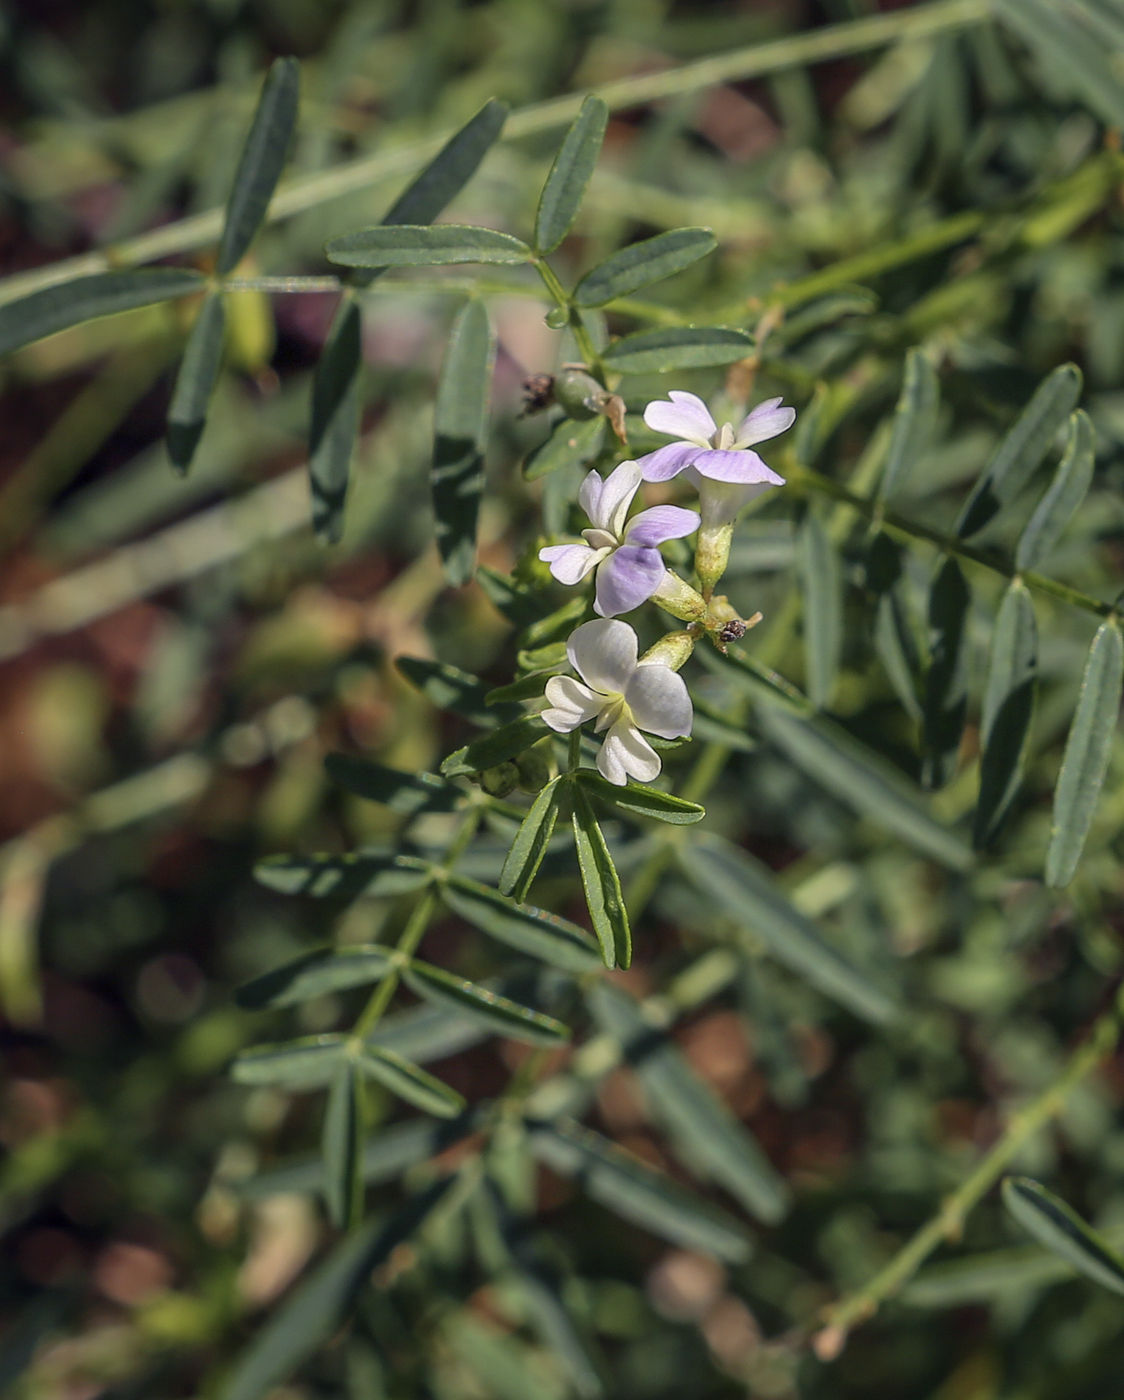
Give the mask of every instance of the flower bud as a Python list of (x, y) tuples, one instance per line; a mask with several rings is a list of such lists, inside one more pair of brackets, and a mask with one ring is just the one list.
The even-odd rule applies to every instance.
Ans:
[(701, 621), (707, 615), (707, 606), (703, 597), (670, 569), (667, 569), (659, 587), (652, 596), (653, 601), (670, 614), (688, 622)]
[(478, 778), (481, 787), (485, 793), (496, 798), (506, 798), (519, 784), (520, 774), (516, 764), (510, 761), (506, 761), (479, 773)]
[(565, 366), (555, 378), (553, 388), (554, 398), (572, 420), (587, 420), (596, 416), (603, 411), (609, 393), (597, 380), (584, 369), (573, 366)]
[(540, 741), (515, 758), (514, 762), (519, 775), (518, 785), (521, 791), (530, 794), (536, 794), (551, 780), (553, 764), (552, 760), (553, 756), (550, 737)]
[(692, 631), (685, 630), (668, 633), (644, 653), (640, 660), (640, 664), (662, 664), (674, 671), (679, 671), (690, 657), (694, 649), (696, 638)]
[(696, 570), (702, 585), (704, 597), (709, 598), (716, 584), (724, 574), (728, 563), (733, 531), (733, 521), (707, 525), (705, 519), (698, 533), (696, 549)]

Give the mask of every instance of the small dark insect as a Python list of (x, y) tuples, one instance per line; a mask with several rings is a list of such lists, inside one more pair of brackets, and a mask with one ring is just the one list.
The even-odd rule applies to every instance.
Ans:
[(527, 416), (545, 411), (554, 403), (554, 379), (552, 375), (539, 373), (527, 377), (523, 382), (523, 410), (521, 416)]
[(720, 630), (719, 639), (725, 645), (741, 640), (747, 631), (747, 624), (740, 619), (735, 619), (725, 623)]

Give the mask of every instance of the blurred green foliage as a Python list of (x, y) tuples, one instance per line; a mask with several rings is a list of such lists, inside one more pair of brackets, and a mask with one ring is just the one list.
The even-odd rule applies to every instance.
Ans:
[[(1115, 1245), (1124, 1237), (1116, 987), (1122, 969), (1120, 639), (1113, 610), (1124, 586), (1124, 164), (1120, 151), (1124, 8), (1112, 0), (962, 0), (913, 5), (551, 0), (99, 4), (4, 10), (0, 219), (3, 422), (2, 464), (0, 983), (4, 1028), (0, 1386), (22, 1400), (104, 1396), (445, 1397), (682, 1396), (1098, 1400), (1124, 1381)], [(534, 557), (541, 535), (565, 532), (585, 464), (622, 455), (610, 434), (522, 412), (521, 381), (581, 357), (529, 267), (356, 276), (342, 302), (324, 244), (380, 222), (424, 224), (441, 209), (388, 217), (420, 169), (493, 98), (515, 110), (441, 218), (554, 248), (560, 215), (535, 206), (562, 137), (592, 87), (610, 108), (605, 147), (553, 266), (566, 287), (620, 249), (684, 226), (711, 228), (718, 250), (578, 324), (620, 369), (630, 453), (658, 446), (638, 415), (671, 387), (723, 404), (783, 393), (801, 415), (772, 462), (789, 480), (738, 525), (726, 582), (734, 609), (765, 618), (728, 657), (697, 653), (695, 740), (662, 756), (678, 795), (707, 809), (697, 828), (614, 810), (604, 829), (632, 912), (633, 968), (572, 988), (589, 955), (580, 882), (570, 852), (544, 838), (533, 901), (563, 916), (548, 932), (492, 900), (529, 799), (496, 799), (420, 947), (427, 963), (557, 1013), (574, 1030), (574, 1050), (526, 1046), (423, 997), (441, 977), (424, 969), (372, 1038), (370, 1078), (336, 1074), (335, 1049), (385, 967), (377, 951), (410, 928), (419, 881), (451, 836), (445, 790), (435, 778), (383, 796), (322, 761), (337, 750), (429, 774), (507, 712), (487, 701), (516, 671), (548, 673), (575, 618)], [(226, 237), (225, 344), (189, 473), (172, 473), (162, 434), (201, 279), (213, 273), (226, 202), (266, 67), (278, 54), (299, 59), (301, 106), (274, 212), (255, 242)], [(490, 422), (443, 399), (482, 495), (440, 569), (429, 490), (437, 376), (468, 288), (488, 306), (497, 339)], [(78, 281), (160, 260), (180, 299), (135, 298), (98, 320)], [(252, 1047), (301, 1037), (304, 1085), (292, 1089), (293, 1066)], [(693, 327), (734, 332), (690, 341), (693, 368), (658, 372)], [(366, 1182), (324, 1177), (319, 1144)]]

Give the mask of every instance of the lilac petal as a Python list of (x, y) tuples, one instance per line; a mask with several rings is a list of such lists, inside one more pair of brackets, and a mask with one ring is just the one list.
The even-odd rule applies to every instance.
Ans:
[(699, 516), (695, 511), (671, 505), (663, 505), (647, 509), (637, 515), (628, 523), (625, 538), (629, 545), (654, 546), (669, 540), (681, 538), (693, 532), (699, 526)]
[(603, 777), (615, 785), (624, 786), (630, 776), (641, 782), (651, 782), (661, 771), (661, 760), (634, 725), (622, 719), (615, 722), (608, 730), (597, 758), (597, 766)]
[(627, 545), (616, 550), (598, 569), (594, 610), (603, 617), (612, 617), (636, 608), (656, 593), (667, 569), (657, 549)]
[(649, 403), (644, 414), (644, 422), (653, 430), (701, 444), (707, 443), (717, 430), (714, 420), (702, 400), (695, 395), (682, 391), (672, 391), (669, 395), (670, 402), (659, 400)]
[(598, 471), (594, 469), (587, 474), (578, 490), (578, 501), (591, 523), (596, 523), (599, 511), (599, 506), (604, 484), (603, 479)]
[(549, 563), (552, 576), (561, 583), (572, 585), (581, 581), (596, 565), (600, 556), (599, 552), (584, 544), (551, 546), (541, 549), (538, 557), (543, 561)]
[(591, 517), (595, 526), (604, 530), (619, 538), (623, 532), (623, 527), (627, 512), (642, 480), (640, 469), (636, 461), (623, 461), (604, 481), (598, 507), (598, 518)]
[(645, 481), (664, 481), (672, 478), (693, 461), (703, 449), (694, 444), (682, 442), (670, 444), (640, 458), (637, 462)]
[(702, 476), (719, 481), (746, 483), (764, 482), (773, 485), (784, 485), (784, 479), (770, 469), (756, 453), (748, 450), (722, 450), (712, 449), (697, 453), (691, 464)]
[(686, 685), (681, 676), (667, 666), (657, 663), (643, 663), (638, 666), (629, 683), (625, 697), (637, 725), (649, 732), (668, 739), (678, 738), (690, 734), (693, 718), (693, 708)]
[(636, 634), (628, 624), (617, 620), (596, 620), (580, 625), (570, 636), (567, 643), (567, 652), (570, 663), (592, 689), (602, 694), (623, 694), (637, 663), (638, 641)]
[(775, 437), (787, 430), (796, 419), (796, 411), (789, 407), (781, 407), (782, 399), (778, 397), (764, 401), (755, 407), (752, 411), (742, 422), (737, 432), (736, 441), (738, 447), (747, 447), (759, 442)]

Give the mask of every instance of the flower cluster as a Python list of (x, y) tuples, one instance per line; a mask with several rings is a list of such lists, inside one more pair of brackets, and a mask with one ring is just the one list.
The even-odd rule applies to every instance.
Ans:
[[(605, 479), (594, 469), (584, 479), (577, 498), (591, 524), (578, 542), (547, 546), (539, 554), (557, 580), (570, 586), (596, 574), (594, 610), (601, 619), (580, 625), (569, 639), (566, 655), (581, 680), (558, 676), (547, 682), (544, 721), (556, 732), (569, 734), (591, 719), (605, 738), (597, 758), (598, 771), (610, 782), (622, 786), (631, 778), (648, 783), (660, 773), (661, 761), (641, 731), (670, 740), (690, 734), (693, 707), (678, 669), (687, 658), (700, 630), (721, 636), (732, 620), (732, 612), (712, 601), (714, 585), (726, 570), (735, 515), (756, 495), (784, 481), (751, 448), (789, 429), (796, 413), (774, 398), (761, 403), (735, 428), (727, 422), (720, 429), (701, 398), (673, 390), (668, 399), (650, 402), (643, 417), (649, 428), (677, 439), (636, 461), (623, 461)], [(652, 599), (691, 625), (685, 633), (671, 634), (641, 657), (636, 631), (617, 617)], [(699, 494), (699, 510), (660, 504), (628, 517), (642, 482), (664, 482), (683, 473)], [(702, 591), (697, 592), (666, 567), (658, 545), (698, 532), (695, 563)]]

